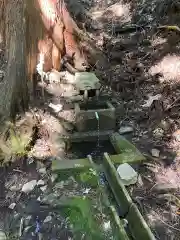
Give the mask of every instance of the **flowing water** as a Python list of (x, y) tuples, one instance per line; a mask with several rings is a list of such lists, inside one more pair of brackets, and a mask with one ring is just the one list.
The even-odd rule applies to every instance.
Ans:
[(99, 116), (97, 112), (95, 112), (95, 116), (97, 120), (97, 134), (98, 132), (97, 137), (97, 141), (95, 150), (91, 153), (91, 155), (94, 159), (95, 157), (99, 159), (101, 156), (101, 148), (102, 146), (100, 144), (100, 125)]

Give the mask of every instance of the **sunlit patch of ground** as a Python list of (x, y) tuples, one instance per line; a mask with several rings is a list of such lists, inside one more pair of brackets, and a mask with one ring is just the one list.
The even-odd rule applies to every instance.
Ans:
[(128, 22), (131, 20), (132, 16), (132, 14), (130, 10), (131, 7), (130, 4), (127, 4), (118, 3), (114, 4), (108, 8), (107, 7), (106, 14), (109, 17), (115, 18), (119, 18), (123, 23)]
[(171, 83), (178, 82), (180, 79), (180, 56), (168, 54), (169, 55), (167, 55), (155, 65), (150, 68), (149, 73), (154, 76), (154, 75), (159, 74), (161, 74), (161, 80), (163, 80), (167, 82), (172, 81), (174, 81)]
[(161, 44), (163, 44), (167, 42), (167, 39), (165, 38), (157, 37), (153, 39), (152, 38), (151, 45), (153, 47), (155, 47)]
[(121, 22), (121, 24), (124, 23), (130, 22), (132, 18), (131, 5), (129, 4), (124, 4), (120, 2), (112, 5), (106, 9), (92, 10), (92, 19), (95, 20), (101, 20), (105, 18), (106, 21), (113, 20), (117, 20)]
[(174, 168), (171, 166), (170, 167), (164, 168), (159, 167), (156, 176), (157, 183), (171, 184), (173, 188), (178, 188), (176, 189), (180, 188), (180, 171), (179, 173), (178, 169)]

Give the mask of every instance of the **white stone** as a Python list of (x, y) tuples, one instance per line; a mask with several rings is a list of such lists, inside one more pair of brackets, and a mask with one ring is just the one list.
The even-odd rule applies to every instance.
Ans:
[(56, 104), (50, 103), (48, 106), (54, 110), (54, 112), (58, 113), (59, 112), (63, 109), (63, 105), (61, 104)]
[(58, 174), (52, 174), (51, 178), (51, 182), (54, 183), (58, 177)]
[(123, 226), (126, 227), (127, 227), (128, 224), (128, 220), (126, 219), (122, 219)]
[(37, 186), (41, 186), (45, 185), (45, 182), (41, 179), (37, 182)]
[(40, 195), (37, 199), (37, 201), (41, 202), (39, 201), (41, 201)]
[(138, 176), (137, 172), (127, 163), (126, 163), (119, 165), (117, 169), (117, 171), (124, 185), (129, 186), (127, 185), (135, 184), (137, 182)]
[(119, 130), (119, 134), (123, 134), (133, 132), (133, 128), (130, 126), (123, 126), (125, 127), (121, 127)]
[(6, 240), (7, 238), (5, 232), (4, 233), (1, 229), (0, 232), (0, 240)]
[(111, 227), (110, 221), (106, 222), (104, 222), (103, 225), (103, 227), (105, 231), (108, 231)]
[(50, 222), (52, 220), (52, 216), (47, 216), (44, 220), (43, 222), (46, 223)]
[(37, 183), (37, 181), (35, 180), (31, 180), (33, 181), (28, 182), (25, 184), (23, 186), (21, 191), (25, 193), (29, 193), (29, 192), (33, 191), (33, 190), (35, 187)]
[(41, 191), (44, 192), (47, 190), (47, 185), (40, 187)]
[(83, 194), (88, 194), (91, 189), (92, 188), (86, 188), (83, 192)]
[(46, 168), (44, 167), (45, 168), (41, 168), (37, 171), (41, 174), (46, 174)]
[(17, 203), (11, 203), (8, 208), (13, 210), (15, 208), (16, 204)]
[(157, 149), (152, 149), (151, 152), (152, 156), (158, 158), (160, 155), (160, 151)]
[(154, 137), (158, 139), (162, 138), (164, 135), (164, 130), (161, 128), (156, 128), (153, 132)]
[(16, 185), (14, 185), (10, 187), (9, 190), (13, 192), (16, 192), (21, 190), (22, 185), (17, 185), (19, 186)]

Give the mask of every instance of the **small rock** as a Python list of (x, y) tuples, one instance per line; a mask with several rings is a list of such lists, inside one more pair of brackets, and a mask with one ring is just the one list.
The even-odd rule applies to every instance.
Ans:
[(130, 126), (123, 126), (125, 127), (121, 127), (119, 130), (120, 135), (121, 134), (125, 134), (128, 133), (133, 132), (133, 128)]
[(34, 161), (34, 159), (32, 157), (28, 159), (28, 163), (29, 165), (33, 163)]
[(43, 175), (46, 174), (46, 168), (44, 167), (45, 168), (40, 168), (38, 171), (39, 173)]
[(44, 192), (47, 190), (47, 185), (40, 187), (41, 191)]
[(11, 204), (10, 204), (8, 208), (13, 210), (15, 208), (16, 204), (17, 203), (13, 203)]
[(44, 182), (41, 178), (37, 183), (37, 186), (41, 186), (45, 185), (45, 180)]
[(37, 183), (37, 181), (35, 180), (31, 180), (33, 181), (28, 182), (25, 184), (23, 186), (21, 191), (25, 193), (29, 193), (29, 192), (33, 191), (33, 190), (35, 187)]
[(111, 227), (110, 221), (106, 222), (104, 222), (103, 225), (103, 229), (106, 231), (108, 231)]
[(43, 222), (46, 223), (50, 222), (52, 220), (52, 216), (47, 216), (44, 220)]
[(52, 174), (51, 178), (51, 182), (54, 183), (58, 177), (58, 174)]
[(23, 185), (20, 185), (16, 186), (18, 185), (14, 185), (10, 187), (9, 190), (13, 192), (16, 192), (21, 190), (22, 186)]
[(5, 232), (4, 233), (1, 229), (0, 232), (0, 240), (6, 240), (7, 238)]
[(41, 201), (40, 195), (37, 199), (37, 201)]
[(137, 182), (138, 176), (137, 172), (127, 163), (123, 163), (125, 164), (120, 164), (117, 169), (117, 171), (121, 179), (121, 180), (125, 186), (130, 186), (128, 185), (135, 184)]
[(171, 126), (170, 122), (163, 120), (162, 120), (159, 125), (159, 127), (166, 131), (168, 131), (169, 130)]
[(152, 156), (158, 158), (160, 155), (160, 151), (157, 149), (152, 149), (151, 152)]
[(125, 229), (128, 225), (128, 220), (126, 219), (122, 219), (122, 222)]
[(83, 194), (88, 194), (91, 189), (92, 188), (86, 188), (83, 192)]
[(157, 139), (161, 139), (164, 135), (164, 130), (161, 128), (156, 128), (153, 132), (154, 137)]
[(60, 111), (63, 109), (63, 105), (61, 104), (56, 104), (56, 105), (52, 103), (51, 102), (48, 106), (53, 109), (55, 113), (61, 112)]

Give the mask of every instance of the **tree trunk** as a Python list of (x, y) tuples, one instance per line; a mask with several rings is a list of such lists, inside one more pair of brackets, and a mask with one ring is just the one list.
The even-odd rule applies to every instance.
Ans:
[(18, 0), (14, 1), (8, 0), (3, 1), (4, 6), (3, 13), (1, 21), (3, 26), (5, 26), (5, 30), (3, 38), (5, 42), (6, 50), (6, 55), (8, 59), (7, 65), (7, 69), (3, 84), (1, 88), (0, 101), (0, 113), (4, 116), (9, 118), (14, 118), (17, 112), (24, 110), (28, 107), (28, 99), (27, 80), (26, 57), (26, 38), (25, 40), (26, 33), (25, 10), (25, 4), (23, 0)]
[(76, 70), (84, 71), (87, 65), (87, 59), (89, 60), (91, 65), (98, 65), (96, 61), (100, 62), (107, 61), (103, 54), (97, 50), (94, 44), (82, 30), (80, 30), (68, 11), (64, 0), (18, 0), (14, 1), (10, 0), (0, 0), (0, 39), (4, 39), (4, 45), (6, 49), (6, 56), (8, 60), (6, 74), (3, 85), (1, 88), (0, 101), (0, 114), (14, 118), (17, 112), (24, 111), (28, 106), (28, 98), (27, 79), (33, 79), (33, 75), (36, 71), (36, 67), (38, 62), (38, 54), (43, 53), (45, 58), (44, 71), (47, 72), (54, 68), (59, 71), (61, 68), (61, 60), (64, 55), (72, 58)]

